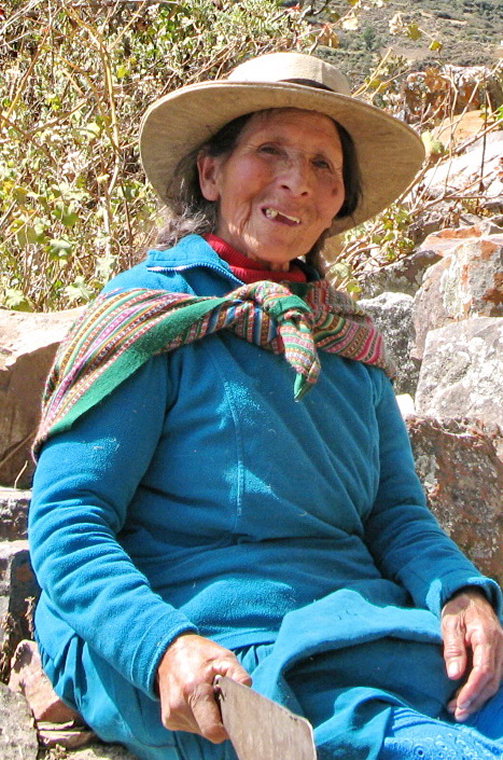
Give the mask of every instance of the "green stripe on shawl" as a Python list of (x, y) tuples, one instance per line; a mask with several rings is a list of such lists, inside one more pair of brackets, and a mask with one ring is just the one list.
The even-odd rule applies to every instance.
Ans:
[(142, 335), (105, 370), (103, 374), (96, 378), (85, 394), (80, 397), (64, 417), (56, 421), (51, 429), (51, 435), (68, 430), (79, 417), (98, 403), (135, 372), (155, 354), (160, 353), (166, 344), (189, 331), (194, 322), (228, 300), (225, 296), (195, 303), (180, 309), (176, 321), (170, 320), (170, 315), (165, 315), (158, 324), (151, 327), (149, 331)]

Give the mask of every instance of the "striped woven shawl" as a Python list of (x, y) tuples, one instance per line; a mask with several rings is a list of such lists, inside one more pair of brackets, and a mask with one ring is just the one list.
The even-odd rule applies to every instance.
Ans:
[(134, 289), (102, 295), (84, 312), (60, 347), (45, 390), (42, 419), (34, 447), (35, 452), (50, 435), (69, 429), (76, 419), (99, 402), (154, 355), (172, 350), (224, 329), (258, 346), (283, 355), (295, 371), (294, 398), (298, 401), (317, 379), (320, 371), (318, 349), (340, 354), (344, 357), (380, 367), (392, 377), (394, 369), (385, 353), (382, 339), (369, 318), (348, 296), (334, 289), (325, 281), (310, 283), (277, 283), (262, 281), (241, 286), (223, 297), (202, 297), (156, 290)]

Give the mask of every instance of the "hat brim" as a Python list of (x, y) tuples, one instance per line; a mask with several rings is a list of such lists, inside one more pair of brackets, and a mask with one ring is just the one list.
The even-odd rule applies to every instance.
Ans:
[(411, 185), (424, 159), (424, 148), (420, 138), (413, 129), (384, 111), (349, 96), (295, 83), (236, 82), (217, 80), (187, 86), (166, 95), (151, 105), (142, 122), (140, 141), (141, 160), (147, 177), (163, 202), (170, 206), (169, 188), (180, 160), (190, 152), (203, 144), (228, 122), (245, 114), (272, 108), (298, 108), (320, 112), (334, 119), (346, 129), (354, 141), (362, 180), (362, 198), (351, 217), (335, 219), (329, 234), (334, 235), (358, 225), (387, 207)]

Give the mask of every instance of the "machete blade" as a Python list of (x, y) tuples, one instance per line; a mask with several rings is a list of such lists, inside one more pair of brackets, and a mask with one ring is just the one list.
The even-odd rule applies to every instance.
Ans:
[(223, 676), (217, 676), (215, 682), (223, 723), (238, 756), (239, 760), (316, 760), (316, 751), (313, 739), (313, 731), (309, 722), (281, 705), (259, 694), (252, 689)]

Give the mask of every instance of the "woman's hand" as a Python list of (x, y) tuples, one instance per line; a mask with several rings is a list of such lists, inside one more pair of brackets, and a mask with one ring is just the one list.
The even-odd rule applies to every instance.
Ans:
[(161, 714), (163, 725), (170, 730), (180, 730), (199, 734), (214, 743), (219, 743), (228, 738), (222, 722), (219, 708), (215, 698), (213, 682), (216, 675), (224, 675), (246, 685), (251, 685), (251, 678), (241, 665), (233, 653), (210, 640), (195, 634), (183, 634), (176, 639), (165, 652), (158, 669), (158, 685), (161, 703)]
[(497, 692), (503, 679), (503, 631), (493, 608), (482, 591), (473, 587), (460, 590), (444, 607), (442, 613), (442, 632), (444, 644), (444, 658), (449, 678), (458, 679), (464, 675), (467, 679), (448, 704), (448, 708), (457, 721), (463, 721), (483, 706), (485, 702)]

